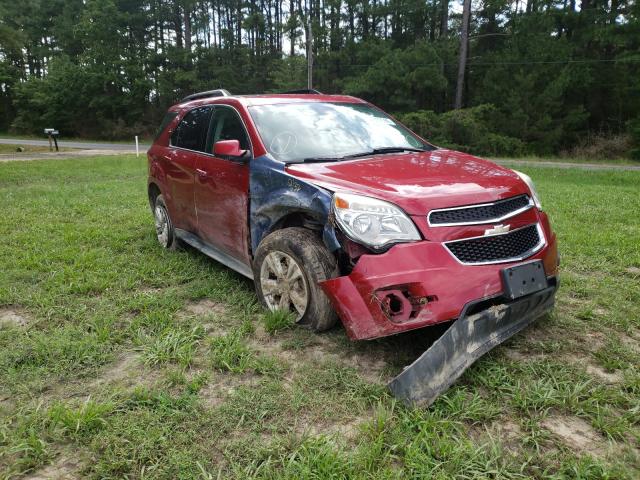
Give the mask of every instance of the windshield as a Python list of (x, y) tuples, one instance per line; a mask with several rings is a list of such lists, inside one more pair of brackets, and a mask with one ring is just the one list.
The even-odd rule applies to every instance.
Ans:
[(334, 103), (309, 102), (255, 106), (248, 108), (267, 149), (276, 159), (289, 163), (316, 160), (336, 161), (349, 157), (378, 153), (388, 153), (381, 150), (395, 151), (412, 150), (430, 150), (434, 147), (424, 143), (402, 126), (381, 111), (366, 104)]

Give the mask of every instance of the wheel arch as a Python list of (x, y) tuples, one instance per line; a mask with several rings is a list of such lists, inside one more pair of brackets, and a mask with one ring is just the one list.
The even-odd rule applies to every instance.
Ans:
[(153, 210), (155, 203), (156, 198), (162, 193), (158, 185), (154, 182), (150, 182), (148, 186), (148, 198), (151, 209)]
[(325, 189), (303, 179), (292, 175), (286, 172), (282, 163), (275, 161), (267, 156), (256, 158), (251, 164), (250, 179), (250, 213), (249, 217), (251, 249), (255, 253), (262, 240), (269, 234), (286, 227), (304, 227), (317, 232), (327, 248), (333, 252), (340, 248), (331, 219), (331, 207), (332, 193)]

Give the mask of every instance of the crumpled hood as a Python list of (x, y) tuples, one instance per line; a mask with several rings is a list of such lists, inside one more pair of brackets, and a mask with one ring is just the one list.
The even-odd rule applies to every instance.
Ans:
[(381, 155), (339, 162), (293, 164), (287, 165), (286, 172), (332, 191), (354, 192), (392, 202), (411, 215), (422, 215), (433, 209), (488, 202), (528, 192), (527, 186), (512, 170), (464, 153), (443, 149), (423, 152)]

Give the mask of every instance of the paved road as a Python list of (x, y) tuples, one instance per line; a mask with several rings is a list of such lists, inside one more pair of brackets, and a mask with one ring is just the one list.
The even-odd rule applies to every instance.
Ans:
[[(91, 142), (69, 141), (63, 139), (58, 141), (58, 147), (100, 150), (126, 150), (128, 151), (135, 150), (135, 142), (127, 143), (103, 143)], [(0, 138), (0, 144), (30, 145), (31, 146), (49, 146), (48, 140), (34, 140), (18, 139)], [(139, 144), (140, 152), (146, 152), (150, 145), (146, 144)]]

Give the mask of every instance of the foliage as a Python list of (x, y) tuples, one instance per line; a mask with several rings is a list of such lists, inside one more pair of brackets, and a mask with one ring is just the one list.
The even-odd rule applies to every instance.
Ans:
[(631, 139), (632, 144), (631, 157), (637, 160), (640, 160), (640, 117), (635, 119), (628, 122), (628, 128)]
[[(432, 111), (441, 115), (452, 108), (456, 85), (460, 21), (452, 2), (440, 2), (351, 0), (347, 2), (198, 0), (64, 0), (15, 2), (0, 0), (0, 130), (41, 134), (43, 127), (57, 127), (63, 135), (117, 139), (152, 134), (167, 107), (189, 93), (223, 87), (236, 94), (274, 92), (305, 87), (307, 79), (306, 42), (309, 21), (313, 32), (313, 85), (322, 91), (358, 95), (386, 109), (401, 113)], [(526, 1), (516, 6), (503, 0), (482, 0), (473, 3), (464, 103), (467, 108), (489, 104), (495, 106), (495, 115), (485, 131), (474, 114), (457, 113), (445, 118), (441, 137), (427, 139), (485, 154), (515, 154), (521, 151), (545, 155), (570, 150), (597, 134), (612, 138), (624, 132), (626, 123), (640, 115), (640, 6), (632, 0), (605, 3), (547, 2)]]
[(437, 145), (482, 155), (495, 155), (518, 156), (524, 152), (524, 144), (518, 139), (497, 133), (496, 123), (497, 109), (492, 105), (481, 105), (473, 108), (450, 111), (439, 115), (432, 111), (420, 111), (398, 116), (400, 120), (417, 133)]

